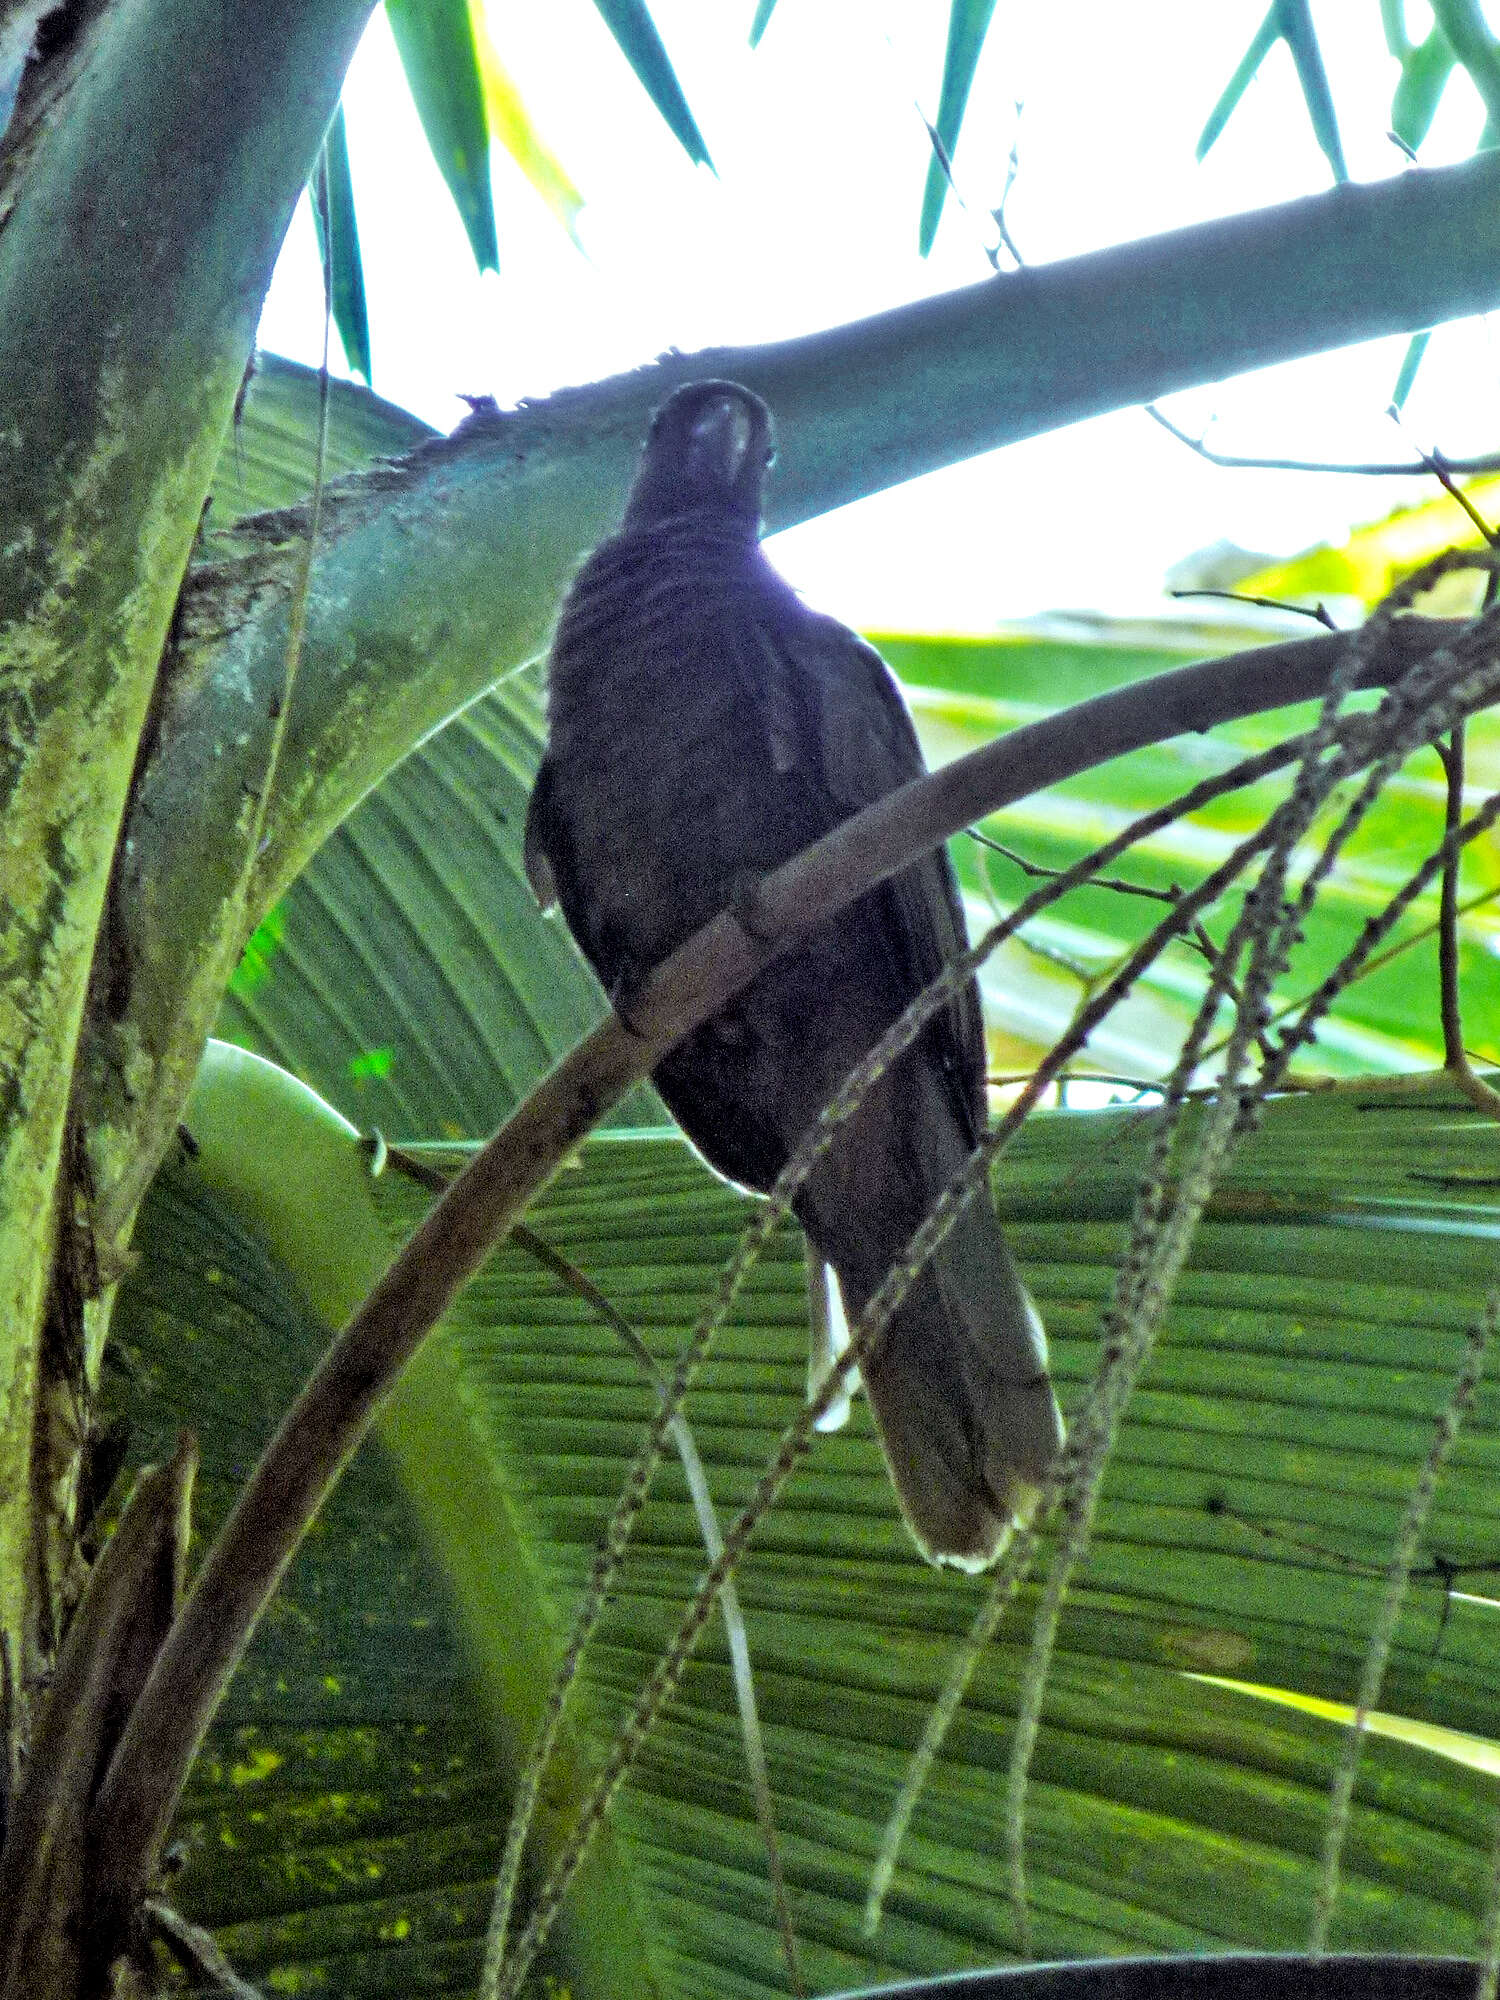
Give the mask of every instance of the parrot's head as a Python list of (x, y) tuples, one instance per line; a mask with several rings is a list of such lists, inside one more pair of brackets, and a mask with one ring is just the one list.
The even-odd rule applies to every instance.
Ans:
[(639, 529), (677, 515), (696, 513), (746, 522), (753, 533), (759, 528), (765, 474), (775, 454), (771, 413), (758, 397), (737, 383), (707, 380), (679, 388), (655, 412), (625, 514), (625, 527)]

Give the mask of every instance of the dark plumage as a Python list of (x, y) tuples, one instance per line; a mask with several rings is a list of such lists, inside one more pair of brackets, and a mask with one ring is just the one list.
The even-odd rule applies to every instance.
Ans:
[[(774, 868), (860, 808), (923, 771), (921, 753), (899, 690), (878, 654), (839, 622), (809, 610), (769, 565), (758, 544), (762, 487), (772, 453), (770, 416), (760, 400), (736, 384), (706, 381), (675, 392), (656, 414), (620, 530), (585, 561), (564, 602), (551, 655), (549, 742), (527, 817), (527, 868), (544, 905), (556, 894), (572, 932), (608, 991), (624, 992), (730, 901), (744, 880)], [(1015, 1516), (1027, 1512), (1062, 1439), (1041, 1327), (987, 1202), (976, 1200), (915, 1284), (863, 1372), (902, 1509), (925, 1554), (975, 1567), (995, 1557)], [(940, 851), (864, 898), (775, 965), (661, 1062), (653, 1078), (678, 1122), (715, 1169), (763, 1191), (852, 1066), (965, 940), (948, 856)], [(835, 1271), (852, 1321), (984, 1129), (984, 1042), (974, 983), (872, 1090), (802, 1189), (795, 1210), (810, 1240)]]

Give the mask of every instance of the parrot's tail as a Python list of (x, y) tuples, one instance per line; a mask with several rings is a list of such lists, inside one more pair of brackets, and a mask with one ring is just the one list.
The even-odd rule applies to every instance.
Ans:
[[(923, 1552), (932, 1560), (978, 1570), (997, 1560), (1016, 1522), (1029, 1519), (1064, 1438), (1063, 1425), (1049, 1375), (1044, 1331), (988, 1204), (980, 1194), (914, 1282), (872, 1356), (863, 1362), (863, 1376), (902, 1511)], [(865, 1301), (845, 1293), (851, 1321)]]

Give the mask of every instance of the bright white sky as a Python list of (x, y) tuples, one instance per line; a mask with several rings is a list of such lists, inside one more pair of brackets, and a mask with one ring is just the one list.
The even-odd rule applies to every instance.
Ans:
[[(490, 392), (503, 403), (630, 367), (660, 351), (787, 337), (987, 276), (984, 249), (1019, 119), (1020, 170), (1006, 219), (1033, 264), (1329, 186), (1284, 48), (1277, 47), (1202, 168), (1192, 158), (1198, 130), (1263, 15), (1266, 0), (1059, 1), (997, 8), (955, 164), (971, 214), (949, 205), (930, 260), (914, 249), (928, 141), (913, 105), (936, 109), (947, 0), (781, 0), (759, 51), (746, 46), (753, 0), (654, 0), (653, 13), (719, 172), (691, 167), (621, 58), (590, 0), (492, 6), (490, 32), (537, 125), (585, 197), (582, 257), (501, 152), (494, 163), (502, 275), (478, 278), (453, 206), (427, 154), (380, 11), (352, 68), (345, 103), (371, 314), (375, 389), (446, 429), (463, 414), (459, 393)], [(1165, 569), (1219, 539), (1287, 553), (1429, 489), (1423, 484), (1221, 470), (1202, 463), (1135, 410), (1009, 447), (776, 537), (775, 559), (812, 602), (866, 628), (984, 630), (1018, 615), (1052, 609), (1159, 610)], [(1406, 342), (1395, 339), (1173, 398), (1173, 417), (1228, 451), (1345, 459), (1396, 458), (1401, 440), (1384, 414)], [(1490, 323), (1470, 322), (1436, 334), (1406, 411), (1412, 437), (1458, 456), (1500, 445), (1500, 350)], [(1385, 52), (1376, 0), (1314, 0), (1351, 172), (1364, 180), (1403, 170), (1386, 135), (1395, 67)], [(262, 346), (314, 363), (321, 349), (321, 285), (305, 202), (289, 237), (262, 320)], [(1483, 122), (1476, 94), (1463, 75), (1453, 79), (1422, 159), (1436, 165), (1468, 154)], [(1425, 32), (1424, 0), (1408, 0), (1413, 32)]]

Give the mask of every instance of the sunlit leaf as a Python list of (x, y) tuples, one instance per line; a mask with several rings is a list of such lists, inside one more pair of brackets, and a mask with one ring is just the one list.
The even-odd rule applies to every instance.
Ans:
[(1341, 184), (1349, 180), (1329, 81), (1313, 25), (1309, 0), (1277, 0), (1277, 19), (1279, 30), (1290, 50), (1315, 136), (1337, 182)]
[(428, 143), (462, 219), (479, 270), (498, 270), (498, 253), (489, 168), (489, 138), (484, 92), (468, 0), (386, 0), (386, 13)]
[(750, 31), (749, 41), (752, 49), (758, 45), (768, 25), (776, 4), (776, 0), (758, 0), (756, 11)]
[(663, 42), (643, 0), (594, 0), (599, 13), (657, 109), (694, 164), (713, 165), (705, 143), (681, 89)]
[[(934, 127), (939, 142), (950, 163), (956, 145), (974, 74), (994, 10), (995, 0), (952, 0), (942, 81)], [(925, 257), (933, 245), (950, 178), (944, 160), (935, 152), (929, 163), (919, 227), (919, 252)]]
[(349, 366), (369, 381), (371, 377), (370, 340), (362, 263), (350, 172), (343, 106), (336, 111), (324, 141), (323, 170), (326, 175), (327, 217), (316, 179), (311, 205), (327, 292), (331, 298), (333, 317)]
[[(908, 690), (929, 761), (940, 763), (978, 747), (1001, 732), (1094, 694), (1203, 657), (1261, 642), (1268, 635), (1230, 624), (1183, 627), (1104, 621), (1079, 626), (1057, 619), (986, 639), (874, 635)], [(1102, 885), (1076, 890), (988, 961), (980, 974), (997, 1073), (1029, 1070), (1065, 1027), (1091, 979), (1105, 971), (1160, 918), (1164, 905)], [(1285, 711), (1140, 751), (1007, 807), (983, 828), (1037, 870), (1068, 868), (1128, 821), (1193, 782), (1312, 720), (1312, 709)], [(1406, 947), (1347, 990), (1309, 1057), (1312, 1068), (1344, 1076), (1431, 1066), (1442, 1057), (1435, 1003), (1434, 895), (1417, 902), (1392, 942)], [(1308, 990), (1351, 941), (1360, 923), (1382, 907), (1402, 873), (1442, 838), (1443, 791), (1436, 759), (1424, 753), (1376, 807), (1313, 913), (1284, 989), (1287, 997)], [(1207, 963), (1184, 945), (1172, 948), (1096, 1035), (1079, 1068), (1150, 1079), (1169, 1064), (1206, 983)], [(1143, 843), (1109, 873), (1162, 895), (1197, 878), (1285, 795), (1279, 778), (1228, 798)], [(952, 847), (974, 934), (1036, 885), (1017, 862), (961, 839)], [(1483, 996), (1500, 938), (1500, 903), (1473, 907), (1463, 926), (1461, 949), (1466, 989)], [(1500, 722), (1487, 713), (1471, 723), (1471, 782), (1500, 785)], [(1488, 843), (1478, 843), (1464, 858), (1465, 896), (1489, 896), (1500, 880)], [(1248, 586), (1273, 596), (1325, 592), (1339, 579), (1266, 573)], [(1232, 897), (1208, 925), (1216, 933), (1237, 903)], [(1499, 1054), (1488, 1026), (1475, 1026), (1489, 1055)]]
[(489, 130), (514, 161), (543, 202), (576, 243), (576, 219), (585, 201), (568, 175), (536, 129), (516, 86), (501, 62), (490, 34), (483, 5), (471, 8), (471, 20)]
[(1196, 158), (1201, 162), (1218, 138), (1265, 58), (1280, 36), (1277, 0), (1272, 0), (1272, 4), (1256, 31), (1244, 55), (1208, 117), (1196, 145)]
[(1431, 337), (1429, 329), (1414, 334), (1408, 343), (1391, 397), (1392, 406), (1399, 412), (1403, 409), (1427, 349)]
[[(1341, 595), (1369, 608), (1380, 601), (1399, 579), (1448, 547), (1475, 545), (1479, 539), (1472, 523), (1451, 496), (1439, 490), (1431, 500), (1396, 511), (1380, 521), (1356, 529), (1339, 545), (1322, 545), (1265, 568), (1244, 580), (1243, 589), (1290, 601)], [(1433, 594), (1429, 608), (1456, 614), (1471, 609), (1477, 587), (1472, 576), (1449, 579)], [(1486, 519), (1500, 518), (1500, 476), (1482, 475), (1462, 482), (1468, 499)]]
[[(1423, 1747), (1490, 1776), (1500, 1777), (1500, 1742), (1464, 1731), (1448, 1729), (1376, 1710), (1367, 1716), (1364, 1724), (1371, 1732)], [(1321, 1698), (1209, 1676), (1197, 1677), (1232, 1688), (1255, 1698), (1276, 1702), (1347, 1725), (1354, 1723), (1358, 1711), (1346, 1704), (1327, 1701)]]

